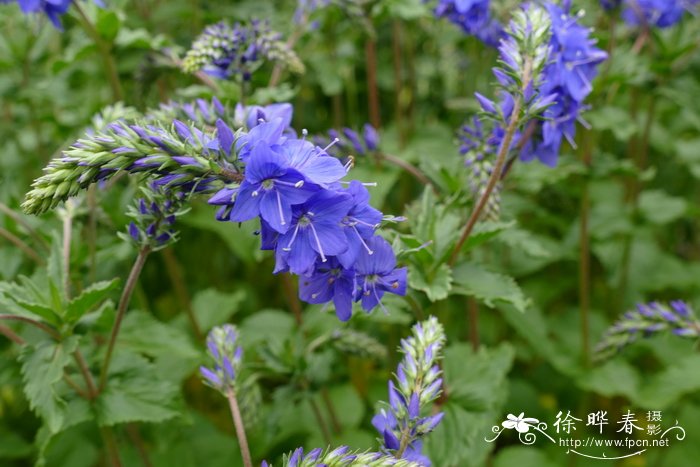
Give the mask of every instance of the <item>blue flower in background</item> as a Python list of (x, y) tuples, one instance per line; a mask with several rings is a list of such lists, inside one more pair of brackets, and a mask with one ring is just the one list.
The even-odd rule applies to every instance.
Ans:
[(623, 19), (630, 25), (647, 25), (662, 28), (673, 26), (681, 20), (686, 12), (689, 11), (698, 4), (698, 0), (625, 0), (625, 4), (622, 14)]
[[(24, 14), (36, 14), (43, 13), (57, 29), (62, 30), (62, 24), (59, 18), (67, 12), (73, 0), (16, 0), (17, 3)], [(95, 4), (101, 7), (104, 7), (104, 3), (100, 0), (93, 0)], [(0, 3), (12, 3), (14, 0), (0, 0)]]
[(435, 16), (447, 18), (451, 22), (461, 27), (465, 33), (476, 37), (486, 44), (494, 47), (498, 45), (500, 39), (503, 35), (503, 27), (496, 19), (492, 17), (489, 0), (440, 0), (435, 10)]

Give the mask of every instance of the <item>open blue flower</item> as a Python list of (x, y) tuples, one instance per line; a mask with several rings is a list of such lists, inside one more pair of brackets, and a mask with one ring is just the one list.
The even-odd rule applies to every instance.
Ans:
[(289, 229), (292, 221), (292, 206), (306, 202), (319, 188), (311, 184), (307, 184), (303, 176), (297, 171), (289, 167), (287, 159), (263, 142), (259, 142), (253, 150), (246, 166), (245, 179), (239, 188), (233, 208), (230, 213), (230, 220), (236, 222), (242, 222), (259, 216), (278, 232), (283, 233)]
[(343, 322), (349, 320), (352, 314), (352, 304), (355, 287), (355, 275), (354, 271), (343, 268), (336, 258), (331, 258), (326, 262), (317, 262), (314, 271), (310, 275), (300, 278), (299, 285), (299, 297), (307, 303), (316, 304), (326, 303), (333, 301), (337, 317)]
[(406, 292), (407, 268), (396, 268), (396, 259), (393, 251), (388, 242), (379, 236), (375, 236), (366, 242), (372, 253), (361, 251), (355, 265), (357, 287), (355, 299), (361, 301), (363, 310), (369, 311), (380, 305), (383, 295), (387, 292), (404, 296)]
[(352, 268), (360, 253), (363, 250), (369, 254), (373, 253), (367, 243), (370, 238), (372, 238), (383, 217), (382, 213), (369, 204), (370, 194), (361, 182), (356, 181), (352, 181), (346, 190), (352, 197), (353, 203), (352, 207), (341, 223), (348, 241), (348, 249), (343, 253), (337, 256), (339, 261), (345, 268)]
[(344, 252), (348, 247), (347, 239), (340, 225), (341, 220), (346, 216), (352, 206), (352, 197), (344, 193), (336, 193), (329, 191), (320, 191), (310, 198), (303, 204), (295, 207), (292, 222), (289, 229), (279, 237), (277, 247), (277, 271), (288, 268), (293, 274), (307, 274), (312, 272), (317, 259), (325, 263), (329, 257), (338, 255)]

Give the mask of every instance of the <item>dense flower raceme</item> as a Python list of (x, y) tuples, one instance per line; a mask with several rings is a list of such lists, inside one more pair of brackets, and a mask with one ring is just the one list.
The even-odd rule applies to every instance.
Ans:
[[(305, 454), (301, 447), (289, 455), (285, 456), (283, 460), (283, 467), (397, 467), (421, 467), (421, 464), (403, 459), (398, 459), (392, 456), (380, 453), (372, 452), (352, 452), (346, 445), (338, 448), (324, 452), (322, 449), (315, 449)], [(273, 467), (265, 461), (264, 461), (260, 467)]]
[(209, 355), (214, 362), (213, 367), (200, 366), (200, 373), (206, 384), (216, 389), (225, 395), (230, 391), (235, 391), (242, 361), (243, 350), (238, 344), (238, 332), (234, 325), (225, 324), (225, 325), (213, 328), (208, 335), (206, 343)]
[(372, 420), (373, 424), (382, 437), (384, 450), (403, 458), (416, 462), (422, 466), (431, 466), (430, 460), (421, 453), (423, 436), (431, 432), (440, 422), (443, 417), (442, 413), (426, 415), (429, 405), (440, 396), (442, 384), (441, 371), (438, 365), (445, 339), (444, 330), (436, 318), (432, 317), (425, 321), (417, 324), (412, 328), (412, 337), (402, 340), (400, 349), (404, 356), (396, 371), (396, 384), (389, 382), (389, 401)]
[(212, 131), (175, 120), (168, 128), (148, 119), (149, 124), (131, 124), (125, 121), (112, 122), (105, 130), (88, 135), (49, 163), (43, 176), (36, 180), (23, 205), (26, 212), (37, 214), (49, 209), (93, 183), (110, 178), (122, 171), (150, 176), (154, 185), (163, 189), (191, 194), (213, 193), (208, 203), (218, 206), (217, 220), (239, 222), (260, 218), (262, 249), (275, 251), (276, 272), (289, 271), (300, 276), (300, 297), (313, 304), (333, 302), (339, 319), (350, 319), (353, 302), (361, 302), (362, 309), (369, 311), (379, 305), (385, 293), (405, 295), (407, 270), (396, 266), (396, 258), (388, 242), (375, 233), (384, 216), (369, 205), (369, 193), (363, 184), (357, 181), (341, 182), (348, 170), (339, 160), (305, 139), (298, 139), (288, 125), (293, 110), (287, 103), (269, 107), (252, 107), (238, 110), (239, 117), (246, 123), (235, 131), (221, 119)]
[[(62, 30), (62, 24), (59, 18), (67, 12), (73, 0), (0, 0), (0, 3), (17, 3), (24, 14), (39, 14), (43, 13), (52, 23), (57, 29)], [(104, 7), (102, 0), (92, 0), (99, 6)]]
[(655, 302), (638, 305), (636, 310), (626, 312), (606, 333), (596, 348), (596, 356), (600, 359), (610, 357), (625, 347), (641, 337), (649, 337), (664, 331), (670, 331), (675, 335), (682, 337), (696, 338), (700, 336), (700, 322), (695, 316), (690, 306), (685, 301), (677, 300), (666, 304)]
[(503, 28), (496, 18), (494, 18), (490, 9), (490, 0), (439, 0), (435, 10), (436, 16), (446, 18), (451, 22), (459, 26), (466, 34), (473, 35), (486, 44), (494, 47), (498, 45), (499, 41), (503, 35)]
[(183, 61), (183, 70), (191, 73), (201, 70), (211, 76), (222, 79), (233, 78), (237, 80), (248, 81), (251, 77), (254, 70), (266, 61), (273, 61), (281, 63), (289, 67), (294, 72), (304, 72), (304, 66), (296, 55), (282, 39), (281, 35), (271, 30), (267, 22), (254, 20), (247, 24), (236, 23), (233, 27), (223, 21), (206, 27), (200, 36), (196, 38)]
[[(528, 161), (536, 158), (546, 165), (555, 166), (563, 140), (568, 140), (573, 146), (577, 120), (585, 125), (579, 114), (585, 109), (584, 101), (593, 89), (591, 83), (598, 71), (598, 65), (607, 58), (607, 53), (595, 47), (595, 41), (590, 38), (590, 30), (579, 24), (579, 16), (573, 16), (560, 6), (546, 2), (544, 8), (534, 7), (524, 10), (528, 15), (540, 11), (547, 11), (551, 32), (547, 47), (534, 54), (537, 63), (543, 64), (541, 71), (532, 73), (532, 85), (525, 88), (525, 99), (532, 100), (525, 108), (527, 113), (523, 119), (526, 124), (523, 130), (516, 135), (514, 147), (518, 150), (521, 160)], [(517, 51), (522, 48), (521, 34), (511, 26), (508, 39), (503, 41), (500, 50), (503, 69), (496, 69), (495, 73), (500, 85), (507, 89), (512, 86), (512, 76), (518, 74), (522, 67), (514, 57), (522, 56)], [(502, 123), (492, 131), (492, 140), (496, 142), (502, 133), (512, 107), (513, 93), (503, 93), (499, 105), (477, 95), (485, 112), (494, 116)], [(471, 127), (467, 133), (478, 133), (478, 128)], [(493, 149), (498, 149), (497, 145), (489, 145)], [(540, 116), (544, 119), (534, 118)]]

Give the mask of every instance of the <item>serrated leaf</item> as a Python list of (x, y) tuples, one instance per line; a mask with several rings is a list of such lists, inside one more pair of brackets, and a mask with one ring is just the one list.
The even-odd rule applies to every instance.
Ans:
[(60, 394), (56, 386), (62, 379), (64, 370), (71, 360), (71, 354), (78, 348), (78, 338), (73, 336), (60, 343), (49, 341), (43, 341), (35, 346), (25, 346), (20, 354), (19, 359), (22, 365), (21, 369), (24, 385), (24, 391), (31, 408), (44, 420), (50, 432), (54, 433), (60, 430), (64, 421), (67, 402)]
[(493, 445), (484, 441), (484, 436), (491, 434), (491, 426), (499, 420), (507, 395), (507, 375), (513, 363), (514, 351), (511, 346), (506, 344), (490, 349), (483, 348), (475, 354), (468, 344), (457, 344), (446, 348), (443, 363), (445, 383), (448, 396), (447, 403), (443, 408), (445, 415), (437, 429), (427, 437), (425, 444), (426, 452), (435, 465), (451, 465), (463, 467), (481, 466)]
[(462, 263), (453, 270), (454, 284), (453, 289), (455, 293), (474, 297), (483, 302), (488, 306), (495, 307), (497, 301), (506, 302), (511, 304), (517, 309), (523, 313), (529, 305), (529, 301), (525, 296), (520, 288), (512, 277), (486, 270), (483, 266), (472, 263)]
[(193, 372), (201, 359), (202, 351), (192, 343), (189, 335), (184, 331), (178, 328), (159, 321), (151, 315), (143, 312), (134, 310), (128, 313), (124, 320), (118, 341), (118, 351), (125, 349), (145, 355), (154, 359), (158, 377), (166, 377), (170, 380), (179, 381)]
[(108, 295), (119, 283), (119, 279), (114, 279), (110, 281), (101, 281), (93, 284), (81, 292), (78, 296), (74, 298), (68, 303), (64, 316), (64, 320), (68, 323), (72, 324), (78, 321), (82, 316), (91, 311), (100, 303), (107, 299)]
[[(412, 269), (408, 275), (409, 285), (413, 288), (425, 292), (429, 300), (433, 302), (447, 298), (452, 287), (452, 272), (450, 268), (447, 264), (443, 263), (433, 272), (426, 271), (419, 268)], [(430, 275), (426, 277), (426, 272)]]
[(256, 312), (251, 316), (247, 318), (240, 324), (241, 338), (244, 343), (244, 348), (258, 342), (272, 340), (282, 341), (291, 333), (295, 326), (294, 319), (290, 312), (286, 312), (279, 310), (269, 309)]
[(700, 391), (700, 355), (694, 354), (685, 357), (674, 363), (653, 377), (648, 379), (640, 388), (638, 403), (646, 408), (657, 410), (663, 409), (668, 407), (686, 394), (694, 394)]
[(158, 376), (158, 372), (155, 365), (139, 355), (122, 351), (115, 356), (105, 388), (95, 403), (98, 425), (112, 425), (133, 422), (160, 422), (179, 416), (180, 399), (179, 383)]
[(506, 231), (511, 231), (512, 227), (516, 225), (516, 221), (506, 222), (501, 222), (486, 221), (477, 223), (463, 247), (463, 251), (467, 252), (479, 246), (495, 237), (499, 236), (500, 233)]

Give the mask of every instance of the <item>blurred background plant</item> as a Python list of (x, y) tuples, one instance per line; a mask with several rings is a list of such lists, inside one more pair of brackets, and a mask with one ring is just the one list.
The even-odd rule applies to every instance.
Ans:
[[(486, 444), (483, 439), (507, 412), (551, 421), (561, 409), (578, 414), (607, 409), (612, 420), (629, 409), (660, 410), (686, 427), (687, 441), (644, 454), (646, 465), (683, 466), (700, 455), (700, 358), (696, 350), (697, 319), (683, 313), (700, 302), (700, 101), (700, 21), (688, 12), (696, 2), (572, 0), (570, 16), (552, 30), (564, 64), (585, 69), (566, 111), (550, 105), (550, 115), (564, 117), (555, 167), (519, 160), (522, 140), (546, 141), (555, 118), (520, 129), (493, 198), (449, 266), (458, 238), (493, 172), (501, 138), (492, 126), (508, 122), (509, 111), (498, 105), (503, 121), (488, 117), (475, 92), (501, 103), (492, 71), (499, 57), (497, 45), (520, 2), (389, 0), (274, 1), (114, 0), (77, 2), (0, 1), (0, 261), (0, 465), (67, 466), (116, 465), (243, 466), (227, 402), (201, 383), (197, 369), (207, 364), (205, 337), (212, 327), (235, 322), (246, 362), (237, 383), (241, 415), (254, 461), (286, 466), (294, 449), (348, 445), (351, 451), (381, 448), (371, 420), (386, 398), (386, 384), (403, 356), (397, 349), (412, 324), (433, 314), (444, 327), (443, 394), (435, 403), (444, 417), (422, 444), (422, 452), (436, 466), (565, 465), (565, 452), (541, 445), (523, 448), (513, 437)], [(348, 177), (367, 182), (373, 208), (405, 219), (382, 229), (409, 273), (407, 296), (386, 295), (382, 300), (389, 313), (356, 311), (347, 323), (340, 323), (331, 308), (300, 302), (292, 276), (272, 274), (275, 256), (260, 250), (256, 224), (220, 223), (204, 200), (192, 199), (177, 217), (149, 230), (161, 213), (162, 193), (144, 193), (138, 179), (116, 176), (41, 217), (24, 215), (19, 206), (43, 167), (85, 134), (101, 133), (114, 120), (132, 121), (147, 112), (160, 121), (181, 120), (213, 132), (219, 117), (227, 122), (283, 118), (287, 109), (235, 112), (238, 101), (251, 105), (292, 102), (293, 126), (324, 146), (339, 138), (329, 151), (353, 168)], [(217, 61), (233, 80), (187, 64), (187, 52), (206, 28), (223, 21), (247, 31), (240, 62)], [(106, 386), (98, 381), (136, 250), (148, 249), (148, 258), (126, 301)], [(636, 304), (656, 301), (664, 305), (634, 311)], [(588, 55), (584, 62), (575, 56), (577, 45)]]

